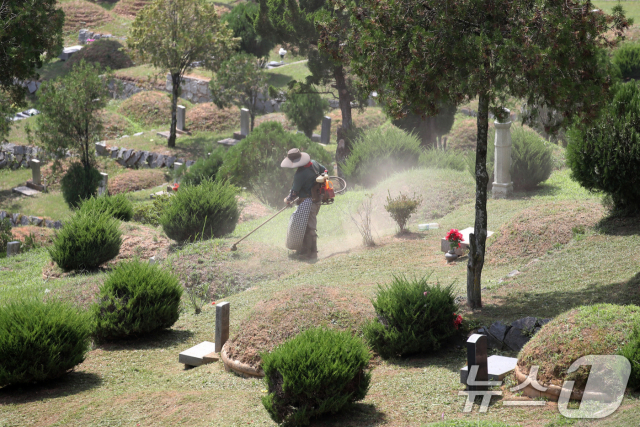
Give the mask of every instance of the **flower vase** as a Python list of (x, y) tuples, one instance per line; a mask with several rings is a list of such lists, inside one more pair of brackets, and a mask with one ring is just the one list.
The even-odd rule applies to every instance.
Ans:
[(452, 247), (445, 255), (447, 262), (451, 262), (458, 258), (458, 256), (455, 252), (455, 248)]

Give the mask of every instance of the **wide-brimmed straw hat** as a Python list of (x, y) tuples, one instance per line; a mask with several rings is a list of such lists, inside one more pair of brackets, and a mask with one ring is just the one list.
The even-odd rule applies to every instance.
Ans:
[(286, 168), (296, 168), (308, 164), (310, 160), (310, 155), (306, 153), (302, 152), (298, 148), (294, 148), (288, 151), (287, 156), (281, 163), (281, 167)]

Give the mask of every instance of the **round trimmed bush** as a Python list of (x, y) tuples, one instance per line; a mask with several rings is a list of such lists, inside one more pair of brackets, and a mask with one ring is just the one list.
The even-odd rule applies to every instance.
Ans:
[(640, 389), (640, 323), (634, 326), (634, 330), (627, 343), (621, 350), (620, 354), (628, 359), (631, 365), (631, 374), (629, 378), (628, 386), (636, 390)]
[(454, 336), (457, 332), (456, 319), (457, 306), (454, 301), (452, 286), (429, 285), (426, 278), (410, 280), (400, 276), (394, 278), (389, 286), (379, 286), (376, 298), (372, 303), (377, 315), (376, 319), (366, 324), (364, 328), (364, 335), (372, 348), (385, 358), (432, 352), (440, 349), (444, 341)]
[(124, 52), (122, 44), (116, 40), (108, 39), (100, 39), (88, 44), (80, 51), (75, 53), (65, 64), (65, 68), (69, 69), (84, 59), (88, 63), (97, 63), (103, 69), (107, 68), (115, 70), (132, 67), (134, 64), (130, 57)]
[(51, 301), (46, 303), (35, 300), (29, 300), (10, 303), (0, 308), (0, 387), (15, 384), (25, 384), (58, 378), (84, 361), (86, 353), (90, 350), (90, 337), (92, 330), (92, 323), (90, 315), (62, 302)]
[(262, 399), (263, 404), (274, 421), (286, 425), (308, 425), (311, 418), (328, 413), (335, 413), (352, 403), (364, 399), (369, 387), (371, 375), (366, 369), (370, 359), (369, 351), (360, 338), (354, 337), (349, 332), (320, 328), (313, 328), (305, 331), (276, 348), (272, 352), (261, 354), (268, 392)]
[(249, 136), (233, 147), (229, 149), (219, 170), (218, 177), (228, 179), (234, 184), (242, 187), (246, 187), (256, 194), (261, 201), (272, 206), (282, 206), (284, 197), (290, 192), (293, 178), (293, 170), (279, 167), (289, 149), (297, 148), (305, 152), (332, 172), (332, 156), (321, 146), (302, 135), (285, 131), (279, 122), (265, 122), (254, 129)]
[(612, 61), (619, 69), (623, 79), (636, 79), (640, 78), (640, 43), (624, 43), (619, 48), (614, 51)]
[(183, 184), (164, 208), (160, 221), (163, 228), (168, 237), (179, 242), (216, 237), (220, 237), (233, 231), (239, 218), (239, 210), (236, 197), (239, 189), (225, 181), (218, 181), (204, 180), (201, 184), (196, 186)]
[(568, 131), (569, 143), (566, 154), (567, 162), (572, 172), (572, 178), (587, 190), (603, 192), (611, 198), (615, 209), (620, 212), (632, 213), (640, 210), (640, 139), (640, 89), (634, 81), (616, 86), (613, 98), (597, 119), (587, 124), (577, 124)]
[(164, 270), (157, 266), (136, 259), (129, 262), (120, 263), (111, 271), (100, 289), (98, 301), (92, 308), (96, 321), (94, 336), (99, 340), (111, 340), (138, 336), (171, 327), (179, 318), (180, 302), (183, 290), (177, 278), (169, 272)]
[(119, 253), (122, 242), (119, 221), (113, 218), (110, 213), (95, 211), (77, 211), (69, 220), (64, 223), (63, 228), (56, 233), (52, 246), (47, 249), (53, 261), (57, 263), (59, 267), (66, 271), (88, 269), (94, 269), (106, 262), (116, 257)]
[(101, 212), (105, 212), (117, 219), (125, 221), (130, 221), (133, 216), (133, 206), (130, 200), (126, 198), (123, 193), (113, 196), (93, 197), (83, 202), (80, 208), (81, 211), (90, 212), (88, 211)]
[(351, 153), (341, 167), (344, 174), (351, 182), (358, 183), (368, 186), (373, 185), (392, 173), (412, 168), (417, 166), (422, 151), (419, 138), (414, 134), (409, 134), (393, 125), (368, 130), (358, 137), (353, 144)]
[(306, 138), (311, 138), (314, 130), (321, 122), (325, 112), (329, 109), (329, 104), (327, 100), (322, 98), (319, 94), (315, 93), (309, 94), (292, 94), (282, 106), (282, 110), (285, 114), (288, 120), (292, 122), (299, 129), (304, 132)]
[(513, 126), (511, 133), (512, 141), (512, 161), (510, 171), (513, 184), (515, 190), (529, 190), (533, 189), (541, 183), (549, 178), (553, 169), (553, 161), (551, 145), (542, 138), (533, 130), (527, 129), (522, 126)]
[(64, 200), (71, 208), (77, 208), (83, 201), (97, 195), (98, 188), (102, 180), (100, 173), (97, 169), (91, 167), (87, 169), (80, 163), (77, 162), (72, 164), (61, 180), (61, 189)]

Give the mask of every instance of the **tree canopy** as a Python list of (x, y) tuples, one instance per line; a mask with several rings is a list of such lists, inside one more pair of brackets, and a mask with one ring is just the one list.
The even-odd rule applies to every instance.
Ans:
[(238, 47), (240, 51), (250, 54), (262, 59), (268, 59), (270, 51), (274, 48), (276, 43), (271, 35), (260, 35), (255, 28), (255, 23), (259, 14), (259, 6), (257, 3), (248, 2), (244, 3), (240, 3), (233, 8), (230, 12), (222, 16), (222, 21), (227, 23), (229, 27), (233, 30), (234, 36), (241, 40)]
[[(503, 106), (508, 95), (525, 99), (528, 105), (546, 105), (563, 112), (567, 117), (578, 116), (585, 120), (595, 117), (602, 103), (607, 97), (611, 79), (599, 56), (601, 50), (615, 45), (629, 24), (620, 6), (614, 7), (612, 16), (596, 10), (590, 0), (362, 0), (358, 4), (338, 3), (338, 10), (350, 10), (351, 28), (346, 39), (340, 21), (335, 19), (321, 23), (321, 47), (326, 46), (341, 60), (349, 59), (352, 69), (362, 80), (363, 87), (369, 91), (376, 90), (391, 113), (399, 117), (406, 106), (416, 113), (431, 115), (437, 114), (442, 101), (457, 105), (478, 97), (476, 165), (476, 212), (474, 232), (471, 236), (467, 286), (467, 301), (471, 308), (481, 308), (481, 275), (484, 259), (487, 226), (486, 191), (488, 177), (486, 166), (488, 115), (490, 110), (500, 119), (505, 117)], [(604, 34), (611, 30), (616, 37), (608, 39)]]
[(172, 113), (170, 135), (168, 142), (169, 147), (175, 146), (177, 119), (176, 115), (180, 84), (185, 73), (197, 60), (206, 69), (215, 70), (224, 59), (230, 57), (239, 40), (233, 38), (233, 31), (220, 21), (213, 4), (205, 0), (155, 0), (139, 12), (132, 24), (127, 44), (142, 61), (147, 60), (154, 66), (167, 71), (171, 74), (172, 86)]

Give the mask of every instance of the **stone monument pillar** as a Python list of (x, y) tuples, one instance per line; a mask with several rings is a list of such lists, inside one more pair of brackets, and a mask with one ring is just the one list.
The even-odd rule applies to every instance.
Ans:
[(215, 352), (219, 353), (229, 337), (229, 328), (230, 310), (230, 306), (228, 302), (221, 302), (216, 305), (215, 337), (214, 344), (215, 342)]
[(248, 109), (242, 107), (241, 112), (241, 135), (244, 137), (248, 136), (250, 132), (250, 113)]
[(506, 198), (513, 192), (513, 185), (510, 174), (512, 142), (510, 128), (512, 123), (510, 120), (510, 111), (505, 109), (506, 117), (503, 122), (498, 119), (494, 122), (495, 128), (495, 142), (494, 181), (492, 184), (492, 192), (493, 198)]
[(107, 194), (108, 186), (108, 174), (104, 173), (100, 173), (102, 180), (100, 185), (98, 189), (98, 195), (105, 195)]
[(177, 108), (177, 127), (176, 125), (177, 130), (184, 131), (185, 129), (186, 109), (187, 108), (181, 105), (178, 105)]
[(7, 257), (11, 257), (16, 255), (19, 254), (20, 250), (20, 241), (13, 241), (7, 243)]
[(331, 125), (331, 119), (329, 116), (325, 116), (322, 121), (320, 142), (323, 144), (328, 145), (330, 141)]
[(32, 171), (32, 183), (36, 185), (41, 185), (41, 178), (40, 161), (36, 159), (31, 159), (30, 162), (31, 167)]

